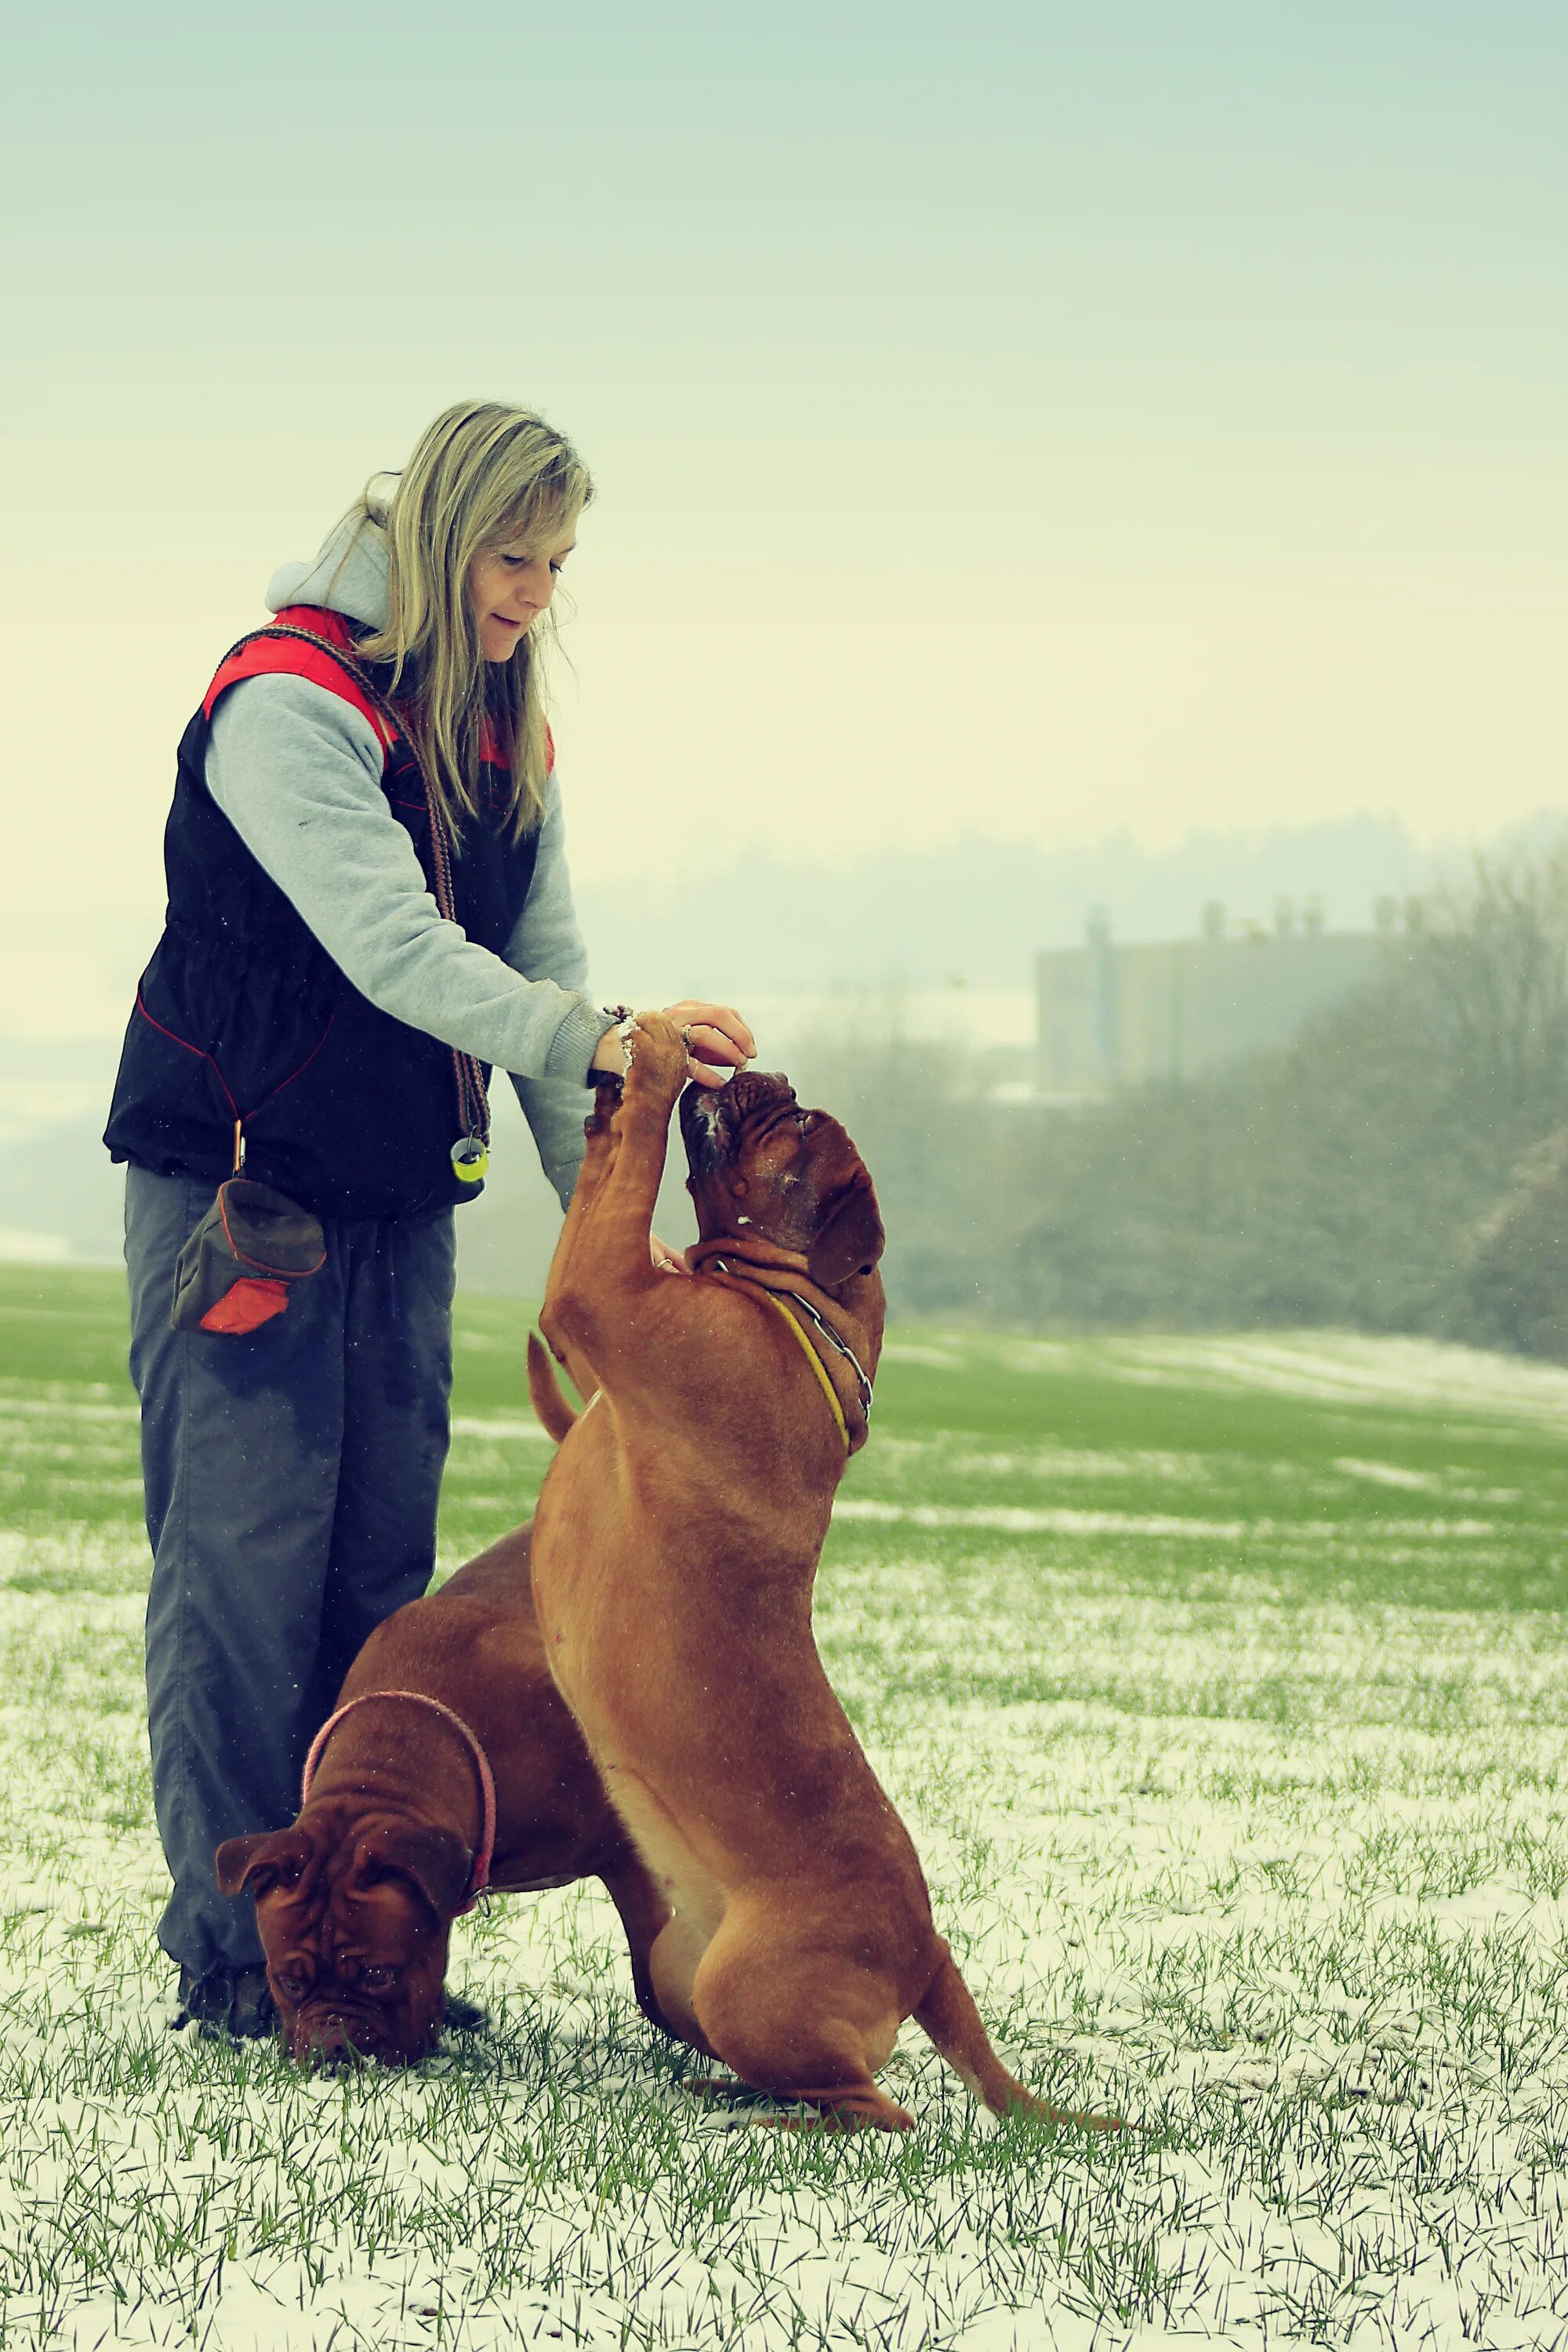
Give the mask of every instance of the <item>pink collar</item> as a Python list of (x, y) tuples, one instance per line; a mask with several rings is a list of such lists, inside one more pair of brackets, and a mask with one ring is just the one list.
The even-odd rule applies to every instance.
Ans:
[(404, 1699), (430, 1709), (450, 1725), (463, 1739), (474, 1767), (481, 1798), (481, 1827), (479, 1846), (474, 1856), (467, 1895), (455, 1916), (461, 1916), (473, 1909), (480, 1895), (488, 1889), (495, 1841), (497, 1806), (492, 1771), (478, 1738), (463, 1719), (439, 1701), (423, 1693), (387, 1690), (362, 1693), (341, 1707), (323, 1724), (311, 1744), (303, 1770), (300, 1804), (306, 1805), (321, 1756), (330, 1734), (349, 1713), (372, 1699)]

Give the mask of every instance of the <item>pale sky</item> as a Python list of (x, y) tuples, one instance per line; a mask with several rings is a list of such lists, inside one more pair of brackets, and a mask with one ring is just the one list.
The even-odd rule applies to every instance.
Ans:
[(1544, 0), (1110, 0), (1103, 6), (586, 0), (552, 13), (478, 0), (460, 9), (65, 4), (16, 21), (6, 54), (4, 472), (5, 777), (17, 886), (0, 961), (12, 1029), (115, 1027), (161, 912), (159, 845), (178, 733), (279, 561), (310, 553), (371, 471), (397, 465), (437, 408), (475, 393), (535, 404), (574, 437), (601, 487), (568, 572), (576, 607), (555, 723), (576, 869), (585, 877), (720, 871), (752, 843), (852, 854), (976, 830), (1046, 842), (1395, 813), (1426, 839), (1464, 839), (1568, 799), (1562, 638), (1568, 570), (1566, 16)]

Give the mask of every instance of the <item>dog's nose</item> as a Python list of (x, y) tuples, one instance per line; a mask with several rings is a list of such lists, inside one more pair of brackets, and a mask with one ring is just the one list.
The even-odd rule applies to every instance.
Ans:
[(366, 2033), (362, 2022), (358, 2040), (351, 2032), (348, 2021), (342, 2017), (328, 2017), (312, 2029), (302, 2055), (321, 2067), (334, 2068), (354, 2065), (377, 2054), (373, 2037)]

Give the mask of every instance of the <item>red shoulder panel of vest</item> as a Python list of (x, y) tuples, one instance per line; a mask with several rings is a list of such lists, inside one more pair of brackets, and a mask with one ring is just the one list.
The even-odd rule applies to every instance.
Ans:
[[(359, 690), (351, 677), (331, 656), (303, 643), (299, 637), (261, 638), (247, 645), (219, 666), (204, 698), (203, 712), (209, 721), (219, 697), (233, 684), (261, 675), (300, 676), (339, 695), (365, 718), (383, 742), (388, 740), (385, 724)], [(301, 605), (281, 608), (273, 619), (283, 625), (305, 630), (347, 650), (352, 650), (354, 636), (346, 616), (323, 607)], [(487, 719), (480, 749), (481, 759), (494, 762), (500, 759), (499, 748)], [(546, 726), (547, 772), (553, 770), (555, 760), (553, 736)]]
[[(293, 636), (254, 639), (221, 663), (204, 698), (203, 712), (209, 720), (219, 698), (233, 684), (261, 675), (299, 676), (338, 695), (361, 713), (384, 744), (386, 728), (348, 673), (329, 654)], [(302, 605), (283, 608), (273, 617), (282, 625), (307, 630), (310, 634), (349, 650), (354, 640), (346, 616), (321, 607)]]

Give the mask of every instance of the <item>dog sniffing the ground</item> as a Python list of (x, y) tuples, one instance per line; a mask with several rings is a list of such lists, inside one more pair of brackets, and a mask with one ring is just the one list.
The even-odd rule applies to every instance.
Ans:
[(439, 2035), (450, 1926), (485, 1885), (499, 1892), (533, 1891), (597, 1875), (615, 1899), (627, 1934), (637, 1997), (653, 2022), (663, 2024), (650, 1990), (646, 1956), (669, 1912), (609, 1802), (580, 1733), (546, 1666), (529, 1581), (530, 1527), (521, 1527), (463, 1568), (439, 1591), (400, 1609), (367, 1640), (345, 1679), (336, 1713), (316, 1745), (300, 1813), (289, 1828), (226, 1841), (215, 1858), (221, 1890), (252, 1895), (283, 2040), (292, 2057), (329, 2063), (360, 2056), (407, 2064), (432, 2052)]

